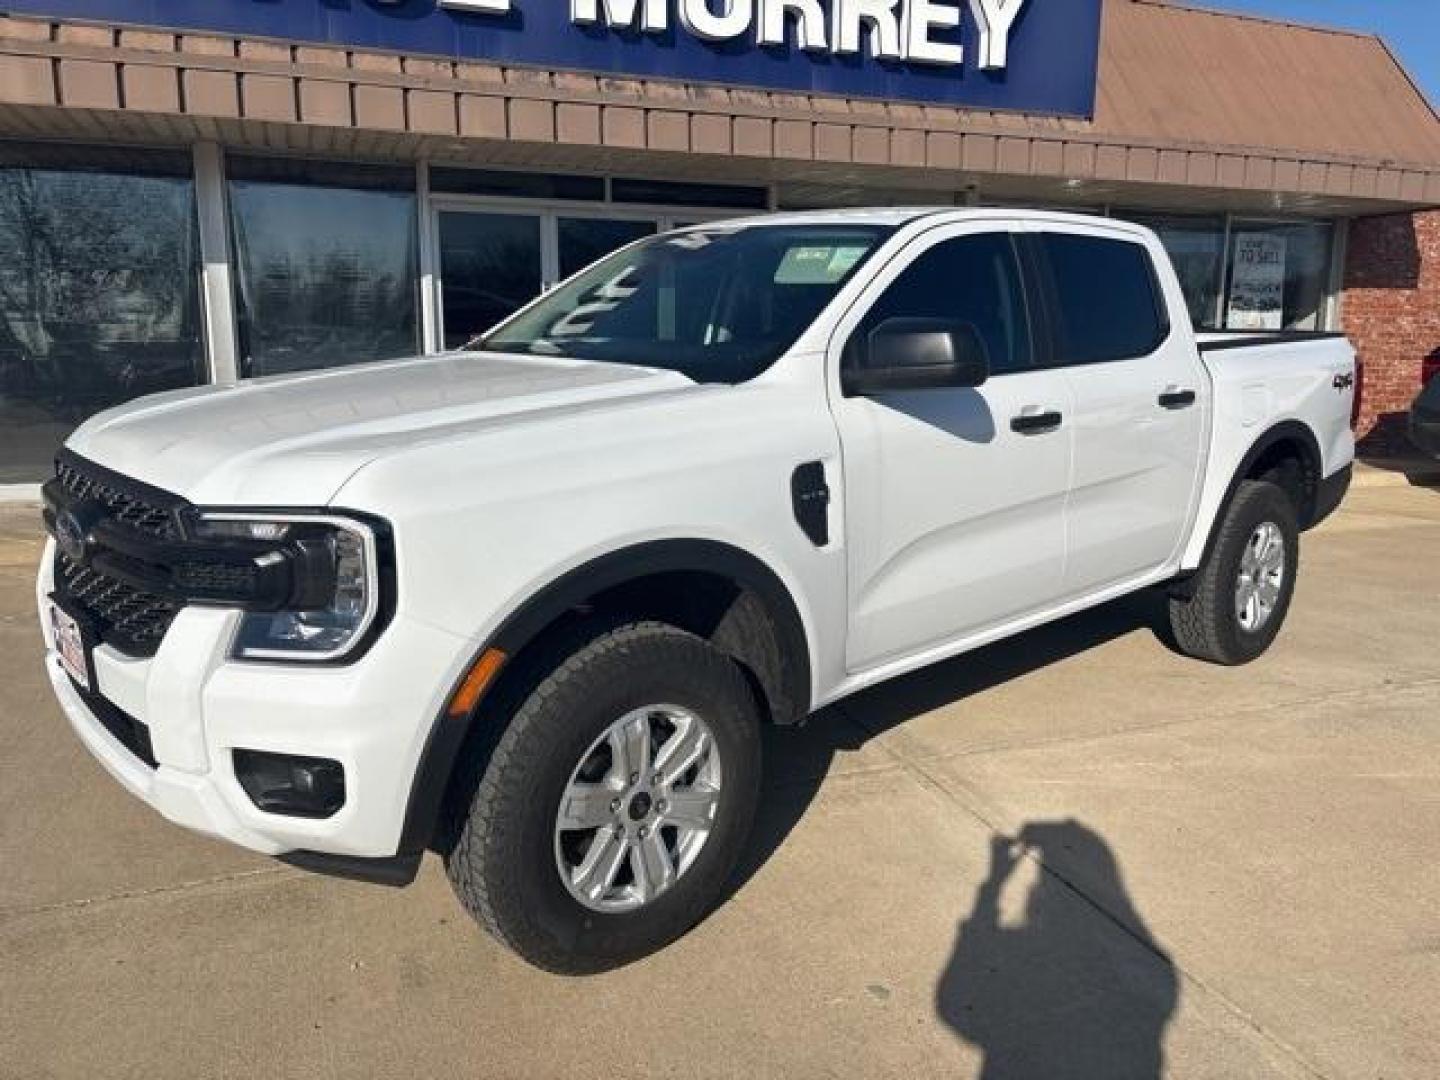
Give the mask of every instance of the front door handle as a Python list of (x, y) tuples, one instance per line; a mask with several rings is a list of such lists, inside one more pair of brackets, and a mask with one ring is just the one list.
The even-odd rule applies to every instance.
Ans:
[(1063, 422), (1063, 415), (1057, 411), (1049, 411), (1038, 413), (1027, 413), (1013, 417), (1010, 423), (1012, 431), (1024, 435), (1037, 435), (1052, 432), (1060, 428)]
[(1168, 410), (1177, 410), (1189, 408), (1194, 405), (1197, 399), (1195, 390), (1171, 388), (1160, 394), (1158, 400), (1159, 405)]

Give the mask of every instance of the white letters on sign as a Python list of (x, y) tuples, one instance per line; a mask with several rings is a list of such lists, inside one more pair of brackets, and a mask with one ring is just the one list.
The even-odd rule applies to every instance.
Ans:
[[(658, 34), (669, 31), (672, 9), (682, 29), (705, 42), (733, 41), (751, 34), (759, 46), (784, 46), (791, 40), (800, 49), (810, 53), (858, 54), (864, 49), (872, 58), (951, 67), (963, 63), (963, 47), (953, 39), (961, 21), (960, 0), (569, 0), (571, 23)], [(968, 0), (978, 31), (978, 67), (991, 72), (1007, 67), (1009, 42), (1016, 20), (1028, 0)], [(515, 0), (436, 0), (439, 8), (478, 14), (508, 15)]]
[(589, 25), (601, 22), (610, 27), (634, 28), (638, 10), (641, 14), (640, 30), (647, 32), (663, 32), (667, 26), (666, 0), (571, 0), (570, 10), (572, 23), (579, 25)]
[(903, 19), (905, 58), (912, 62), (945, 65), (959, 65), (963, 59), (963, 47), (957, 43), (931, 40), (931, 29), (952, 30), (960, 25), (959, 8), (929, 0), (908, 0)]
[(746, 33), (752, 24), (754, 12), (753, 0), (718, 0), (722, 10), (718, 15), (712, 8), (712, 0), (680, 0), (680, 21), (687, 31), (700, 39), (708, 41), (723, 41), (733, 39)]
[(796, 28), (796, 43), (803, 50), (813, 52), (827, 52), (826, 17), (819, 0), (759, 0), (760, 22), (757, 40), (760, 45), (782, 46), (786, 42), (785, 23), (787, 13), (794, 16)]
[(868, 29), (870, 54), (877, 59), (902, 59), (899, 23), (895, 10), (901, 0), (833, 0), (832, 51), (838, 54), (859, 53), (862, 25)]
[(1006, 68), (1009, 37), (1015, 21), (1024, 5), (1026, 0), (970, 0), (972, 10), (980, 31), (980, 54), (979, 67), (983, 70), (998, 70)]
[(510, 10), (510, 0), (439, 0), (439, 7), (445, 8), (490, 14), (507, 14)]

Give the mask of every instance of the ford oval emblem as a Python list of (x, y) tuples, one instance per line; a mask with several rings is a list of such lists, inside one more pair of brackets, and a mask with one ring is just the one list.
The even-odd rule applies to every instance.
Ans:
[(75, 513), (65, 510), (58, 515), (55, 522), (55, 534), (57, 545), (62, 553), (73, 562), (80, 563), (84, 561), (87, 554), (87, 530)]

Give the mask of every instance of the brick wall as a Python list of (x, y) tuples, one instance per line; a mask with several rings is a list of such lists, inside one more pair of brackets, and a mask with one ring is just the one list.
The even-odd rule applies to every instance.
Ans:
[(1379, 456), (1407, 452), (1404, 418), (1420, 387), (1422, 365), (1427, 358), (1440, 356), (1440, 210), (1425, 213), (1360, 219), (1351, 224), (1345, 269), (1343, 327), (1357, 347), (1362, 367), (1360, 410), (1357, 429), (1363, 453)]

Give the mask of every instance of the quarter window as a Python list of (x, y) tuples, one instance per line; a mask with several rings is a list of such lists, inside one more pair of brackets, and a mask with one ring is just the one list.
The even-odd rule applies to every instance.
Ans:
[(1056, 329), (1057, 362), (1068, 365), (1100, 363), (1140, 357), (1153, 352), (1170, 332), (1148, 252), (1139, 243), (1073, 234), (1045, 233), (1040, 240), (1052, 274)]
[(892, 283), (867, 314), (856, 333), (862, 337), (890, 318), (949, 318), (974, 325), (987, 347), (993, 375), (1001, 375), (1027, 369), (1031, 364), (1031, 342), (1022, 283), (1013, 246), (1009, 234), (995, 233), (945, 240), (922, 254)]

